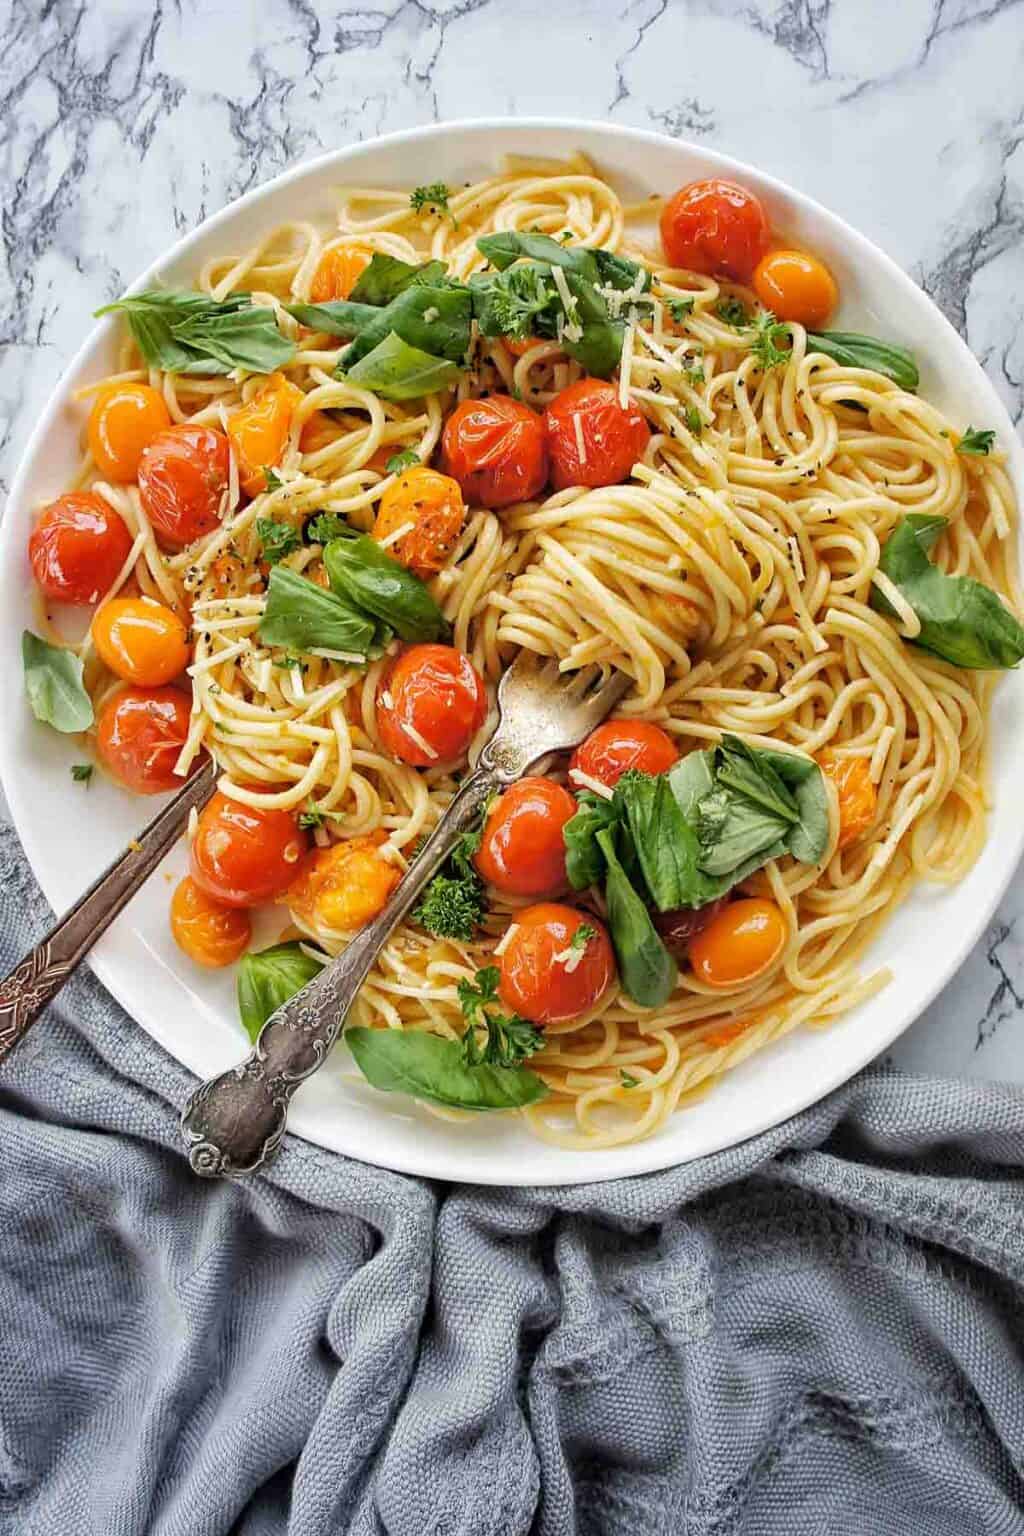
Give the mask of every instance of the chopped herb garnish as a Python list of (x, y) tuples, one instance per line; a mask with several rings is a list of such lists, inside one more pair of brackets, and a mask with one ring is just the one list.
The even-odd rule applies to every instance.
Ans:
[(337, 514), (321, 513), (306, 523), (305, 534), (307, 542), (326, 544), (337, 538), (345, 536), (351, 531), (347, 521)]
[(716, 304), (716, 315), (726, 324), (734, 328), (743, 328), (749, 324), (749, 315), (747, 309), (740, 300), (734, 297), (727, 297)]
[(440, 217), (445, 216), (451, 218), (454, 227), (458, 227), (457, 221), (449, 206), (450, 190), (444, 182), (416, 187), (410, 196), (410, 204), (414, 212), (428, 211)]
[(620, 1078), (623, 1086), (628, 1089), (634, 1088), (639, 1086), (639, 1079), (624, 1069), (620, 1069)]
[(306, 802), (306, 806), (297, 818), (299, 827), (305, 829), (317, 829), (323, 826), (326, 820), (344, 820), (344, 813), (336, 811), (322, 809), (311, 799)]
[(265, 486), (266, 492), (273, 492), (282, 488), (284, 483), (279, 476), (273, 467), (264, 467)]
[(685, 418), (686, 424), (691, 434), (699, 439), (702, 435), (703, 426), (703, 422), (698, 409), (694, 406), (688, 406), (685, 411)]
[(977, 429), (969, 425), (965, 432), (960, 438), (956, 445), (956, 452), (964, 455), (975, 456), (987, 456), (993, 447), (995, 439), (995, 431), (991, 429)]
[(385, 466), (387, 474), (399, 473), (405, 469), (421, 462), (418, 453), (412, 449), (405, 449), (395, 454), (388, 459)]
[[(544, 1044), (543, 1035), (532, 1023), (515, 1014), (509, 1015), (489, 1011), (498, 1001), (497, 989), (500, 973), (496, 965), (477, 970), (473, 984), (463, 979), (458, 984), (457, 991), (466, 1026), (462, 1039), (464, 1061), (468, 1065), (514, 1066), (542, 1048)], [(480, 1030), (486, 1030), (486, 1039), (481, 1046), (478, 1036)]]
[(766, 370), (785, 365), (789, 361), (790, 353), (788, 348), (781, 348), (776, 345), (777, 339), (788, 338), (789, 332), (788, 327), (785, 323), (779, 322), (771, 311), (764, 311), (756, 317), (752, 328), (751, 351), (761, 367)]
[(569, 948), (573, 951), (584, 950), (588, 942), (595, 937), (597, 931), (592, 924), (583, 923), (578, 926), (570, 942)]
[(667, 306), (672, 320), (677, 323), (681, 323), (694, 311), (694, 299), (668, 299)]
[(301, 537), (293, 525), (265, 518), (258, 518), (255, 522), (255, 531), (261, 542), (264, 559), (273, 566), (301, 547)]
[(89, 763), (77, 763), (71, 766), (71, 776), (74, 781), (88, 783), (91, 779), (94, 769), (94, 765)]

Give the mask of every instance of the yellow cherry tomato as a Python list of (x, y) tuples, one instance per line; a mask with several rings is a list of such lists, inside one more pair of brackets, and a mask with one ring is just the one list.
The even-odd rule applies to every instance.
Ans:
[(227, 431), (236, 454), (242, 488), (248, 496), (254, 497), (267, 488), (265, 470), (279, 463), (289, 438), (294, 410), (304, 397), (303, 392), (279, 373), (269, 376), (265, 384), (251, 400), (233, 413), (228, 420)]
[(759, 898), (745, 898), (727, 903), (689, 943), (689, 960), (694, 973), (700, 980), (713, 987), (730, 987), (751, 982), (769, 969), (779, 957), (786, 943), (787, 929), (781, 910), (773, 901)]
[(761, 259), (753, 274), (753, 287), (763, 305), (774, 312), (778, 319), (800, 323), (811, 330), (825, 325), (838, 303), (838, 288), (830, 271), (819, 259), (800, 251), (787, 249), (772, 251)]
[(116, 598), (98, 610), (93, 621), (92, 637), (97, 653), (110, 670), (123, 679), (143, 687), (155, 687), (169, 682), (180, 674), (188, 664), (189, 650), (187, 630), (181, 619), (167, 606), (148, 597)]
[(421, 464), (403, 471), (385, 493), (381, 501), (372, 535), (379, 543), (404, 528), (403, 536), (387, 548), (389, 553), (419, 577), (430, 577), (442, 568), (463, 527), (465, 508), (460, 485), (453, 479)]
[(869, 762), (865, 758), (843, 757), (826, 748), (819, 755), (817, 760), (823, 772), (830, 778), (836, 789), (839, 807), (840, 825), (837, 850), (842, 850), (849, 846), (868, 830), (875, 817), (877, 802), (877, 791), (871, 780)]
[(315, 925), (344, 932), (352, 932), (363, 927), (380, 913), (401, 878), (398, 869), (382, 857), (379, 851), (381, 836), (369, 835), (341, 841), (326, 849), (317, 849), (308, 857), (302, 870), (279, 900), (298, 916)]
[(108, 385), (98, 392), (88, 420), (87, 435), (90, 452), (99, 472), (109, 480), (120, 483), (129, 483), (136, 480), (141, 455), (157, 435), (171, 426), (171, 417), (163, 397), (152, 387), (141, 383), (121, 382)]
[(206, 893), (187, 875), (178, 884), (172, 898), (170, 913), (171, 932), (179, 948), (196, 963), (208, 968), (220, 968), (232, 964), (249, 947), (252, 931), (249, 916), (244, 910), (226, 906)]
[(321, 257), (314, 275), (310, 292), (310, 301), (315, 304), (347, 299), (370, 260), (369, 253), (352, 246), (335, 246), (325, 251)]

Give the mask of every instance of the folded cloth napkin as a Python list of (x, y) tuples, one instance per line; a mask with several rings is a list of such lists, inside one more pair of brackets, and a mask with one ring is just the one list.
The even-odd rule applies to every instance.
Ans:
[[(176, 1113), (192, 1082), (83, 971), (0, 1070), (0, 1524), (1, 1536), (569, 1536), (728, 1536), (967, 1536), (1024, 1532), (1024, 1182), (1024, 1094), (1005, 1086), (924, 1081), (872, 1070), (788, 1124), (731, 1150), (654, 1176), (575, 1188), (509, 1191), (439, 1187), (325, 1153), (291, 1137), (267, 1176), (234, 1184), (197, 1181), (181, 1156)], [(0, 834), (0, 930), (5, 970), (50, 919), (12, 833)]]

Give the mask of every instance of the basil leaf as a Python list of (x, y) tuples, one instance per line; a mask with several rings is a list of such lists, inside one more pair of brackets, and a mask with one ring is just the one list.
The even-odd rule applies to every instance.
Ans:
[(579, 810), (563, 827), (567, 874), (573, 889), (580, 890), (595, 884), (602, 878), (605, 867), (604, 858), (596, 839), (599, 831), (616, 825), (621, 815), (620, 809), (614, 802), (586, 792), (578, 797)]
[(612, 830), (606, 827), (596, 834), (596, 840), (605, 860), (606, 870), (605, 896), (610, 934), (618, 965), (621, 984), (627, 995), (641, 1006), (652, 1008), (662, 1005), (671, 994), (678, 975), (676, 963), (659, 936), (646, 906), (631, 884), (616, 853)]
[(356, 331), (356, 339), (339, 360), (339, 371), (351, 372), (354, 365), (393, 333), (409, 346), (454, 363), (464, 363), (469, 347), (473, 304), (470, 289), (414, 284), (406, 288), (384, 307), (371, 310), (371, 320)]
[(624, 322), (610, 318), (606, 302), (593, 286), (571, 270), (566, 275), (567, 286), (576, 302), (575, 320), (583, 327), (583, 336), (573, 343), (562, 337), (563, 350), (580, 363), (591, 376), (607, 378), (619, 364), (625, 329)]
[(622, 291), (628, 290), (639, 286), (641, 293), (650, 290), (653, 277), (648, 269), (627, 258), (602, 249), (594, 249), (592, 255), (598, 271), (598, 281), (604, 286), (610, 286)]
[(743, 794), (779, 819), (793, 823), (799, 821), (799, 812), (793, 797), (769, 761), (749, 747), (740, 737), (725, 735), (719, 748), (719, 759), (717, 767), (717, 783)]
[(701, 848), (701, 867), (709, 876), (725, 878), (731, 886), (741, 877), (735, 873), (740, 869), (751, 872), (769, 859), (785, 851), (785, 823), (753, 801), (719, 786), (700, 802), (697, 830)]
[(382, 306), (388, 303), (406, 288), (415, 283), (428, 284), (446, 276), (445, 263), (437, 259), (416, 265), (380, 252), (375, 252), (348, 297), (352, 302), (367, 305)]
[(345, 1032), (345, 1040), (356, 1062), (370, 1084), (383, 1092), (400, 1092), (449, 1107), (480, 1111), (517, 1108), (541, 1100), (549, 1093), (545, 1082), (528, 1068), (465, 1064), (462, 1041), (444, 1039), (420, 1029), (399, 1030), (352, 1027)]
[(222, 374), (239, 367), (253, 373), (268, 373), (289, 363), (295, 355), (296, 346), (279, 332), (274, 309), (251, 306), (248, 293), (235, 294), (220, 302), (202, 294), (188, 291), (152, 290), (123, 298), (96, 311), (97, 317), (114, 312), (124, 313), (137, 346), (149, 365), (180, 374)]
[(421, 397), (438, 391), (454, 383), (460, 371), (455, 363), (407, 344), (393, 331), (344, 375), (348, 380), (387, 399), (399, 401)]
[(522, 257), (551, 266), (556, 265), (584, 276), (593, 283), (600, 279), (594, 252), (585, 247), (568, 247), (544, 234), (515, 231), (504, 231), (481, 237), (476, 242), (477, 248), (498, 271), (503, 271)]
[[(198, 316), (173, 327), (173, 336), (178, 343), (199, 353), (206, 372), (211, 370), (208, 363), (215, 361), (227, 372), (239, 367), (251, 373), (270, 373), (290, 363), (297, 349), (295, 343), (284, 337), (278, 329), (274, 309), (249, 307), (236, 312)], [(190, 371), (205, 371), (201, 365)]]
[(408, 641), (432, 641), (446, 638), (449, 632), (447, 621), (424, 583), (384, 551), (376, 541), (363, 533), (333, 540), (325, 547), (323, 557), (332, 589), (346, 602), (384, 622), (402, 639)]
[(298, 942), (285, 942), (258, 952), (246, 954), (240, 963), (237, 980), (237, 997), (241, 1021), (254, 1044), (266, 1021), (275, 1010), (309, 983), (323, 968), (321, 963), (303, 951)]
[(616, 787), (616, 801), (622, 806), (643, 879), (659, 912), (702, 905), (717, 893), (700, 868), (701, 846), (693, 826), (684, 818), (667, 777), (631, 770), (622, 775)]
[[(898, 588), (922, 623), (919, 635), (907, 642), (964, 669), (1005, 669), (1015, 667), (1024, 657), (1024, 629), (991, 589), (971, 577), (947, 575), (931, 562), (927, 554), (946, 524), (943, 518), (920, 514), (907, 514), (883, 546), (879, 568)], [(872, 585), (870, 603), (877, 611), (892, 617), (894, 610), (881, 592)]]
[(821, 352), (842, 366), (869, 369), (884, 375), (909, 392), (915, 392), (919, 383), (919, 371), (914, 357), (906, 349), (857, 333), (827, 331), (818, 333), (808, 331), (807, 336), (808, 352)]
[(26, 629), (22, 636), (22, 654), (25, 686), (30, 705), (36, 718), (63, 733), (74, 733), (87, 730), (94, 720), (94, 711), (91, 699), (83, 684), (83, 661), (70, 650), (54, 646)]
[(266, 605), (258, 630), (260, 638), (266, 644), (294, 651), (308, 651), (317, 647), (367, 655), (376, 637), (376, 626), (367, 616), (335, 592), (326, 590), (286, 566), (276, 565), (271, 571)]
[(380, 310), (370, 305), (346, 300), (336, 300), (318, 304), (300, 303), (285, 305), (286, 310), (301, 324), (324, 333), (345, 338), (353, 337), (379, 317)]
[(828, 798), (821, 769), (814, 760), (808, 756), (757, 748), (757, 757), (768, 763), (793, 794), (799, 813), (799, 821), (790, 831), (787, 839), (788, 851), (801, 862), (814, 863), (821, 859), (828, 844), (830, 827)]

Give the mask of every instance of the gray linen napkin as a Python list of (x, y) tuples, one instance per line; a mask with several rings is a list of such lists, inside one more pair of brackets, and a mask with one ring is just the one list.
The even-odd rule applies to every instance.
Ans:
[[(836, 1536), (967, 1536), (1024, 1532), (1024, 1182), (1024, 1094), (1005, 1086), (925, 1081), (872, 1070), (789, 1124), (732, 1150), (653, 1177), (556, 1190), (446, 1189), (343, 1159), (291, 1138), (268, 1176), (232, 1186), (194, 1180), (180, 1154), (175, 1111), (191, 1081), (83, 971), (0, 1073), (0, 1533), (4, 1536), (522, 1536), (638, 1536)], [(6, 968), (49, 918), (12, 833), (0, 833), (0, 961)]]

